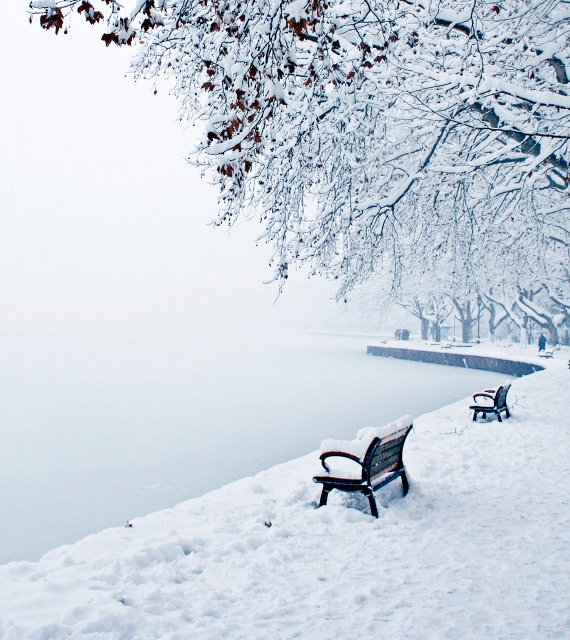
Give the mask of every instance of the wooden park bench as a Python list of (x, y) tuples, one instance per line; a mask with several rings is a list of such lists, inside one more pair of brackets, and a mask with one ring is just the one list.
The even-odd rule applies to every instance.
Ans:
[(371, 513), (374, 517), (378, 518), (378, 511), (373, 493), (399, 477), (401, 478), (404, 495), (408, 492), (409, 486), (402, 457), (403, 449), (406, 438), (413, 427), (412, 416), (406, 416), (382, 428), (366, 428), (359, 431), (357, 439), (349, 441), (326, 440), (322, 443), (320, 459), (326, 474), (315, 476), (313, 482), (323, 484), (319, 507), (327, 504), (328, 494), (334, 489), (346, 492), (360, 492), (368, 497)]
[(553, 358), (553, 350), (543, 349), (539, 351), (538, 356), (544, 358)]
[[(510, 382), (495, 389), (488, 389), (482, 392), (473, 395), (474, 404), (469, 408), (474, 411), (473, 416), (473, 422), (477, 419), (478, 414), (482, 413), (485, 418), (488, 413), (494, 413), (497, 417), (499, 422), (502, 422), (501, 413), (505, 412), (506, 419), (510, 417), (510, 413), (506, 402), (508, 392), (510, 388)], [(477, 400), (480, 398), (484, 400)]]

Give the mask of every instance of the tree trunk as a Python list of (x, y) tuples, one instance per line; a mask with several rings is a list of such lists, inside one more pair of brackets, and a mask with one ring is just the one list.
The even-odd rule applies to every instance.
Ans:
[(549, 317), (545, 328), (548, 333), (548, 345), (554, 346), (559, 343), (558, 332), (555, 325)]
[(530, 338), (529, 321), (528, 316), (525, 316), (524, 321), (520, 328), (520, 344), (528, 345)]
[(421, 339), (425, 341), (427, 341), (429, 337), (429, 321), (426, 317), (420, 316), (421, 328)]
[(493, 342), (495, 341), (495, 332), (497, 328), (496, 319), (496, 308), (494, 304), (490, 303), (488, 307), (489, 314), (488, 325), (490, 341)]
[(495, 334), (497, 329), (505, 320), (508, 316), (507, 312), (497, 321), (497, 306), (491, 301), (488, 306), (486, 304), (485, 307), (489, 313), (488, 326), (489, 334), (491, 342), (495, 342)]
[(458, 319), (461, 325), (462, 333), (462, 342), (467, 343), (472, 339), (472, 330), (477, 318), (473, 316), (473, 312), (471, 300), (467, 300), (462, 306), (454, 297), (453, 302), (459, 315)]
[(436, 342), (441, 342), (441, 325), (437, 322), (432, 322), (431, 327), (433, 340)]
[(469, 343), (472, 338), (472, 325), (469, 318), (462, 322), (462, 339), (463, 343)]

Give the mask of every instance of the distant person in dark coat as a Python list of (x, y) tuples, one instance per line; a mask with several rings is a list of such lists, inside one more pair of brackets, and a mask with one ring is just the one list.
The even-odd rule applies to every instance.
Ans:
[(545, 349), (546, 345), (546, 339), (543, 333), (542, 335), (542, 332), (538, 340), (538, 345), (539, 351), (541, 351)]

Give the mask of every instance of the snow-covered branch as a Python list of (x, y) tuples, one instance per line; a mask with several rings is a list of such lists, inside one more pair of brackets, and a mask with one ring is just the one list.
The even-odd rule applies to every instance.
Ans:
[[(219, 184), (221, 209), (216, 224), (231, 224), (245, 212), (256, 213), (263, 227), (260, 238), (273, 245), (276, 274), (283, 279), (293, 264), (306, 264), (312, 272), (339, 279), (341, 294), (386, 263), (393, 278), (421, 260), (413, 245), (436, 260), (460, 265), (456, 243), (462, 243), (461, 256), (486, 274), (484, 259), (507, 253), (537, 265), (555, 237), (566, 237), (569, 225), (564, 209), (570, 180), (570, 99), (567, 94), (569, 57), (570, 7), (560, 0), (536, 0), (529, 4), (514, 0), (494, 4), (476, 0), (443, 0), (435, 5), (415, 0), (310, 0), (283, 1), (133, 0), (127, 7), (111, 0), (35, 0), (29, 7), (41, 17), (41, 26), (58, 32), (75, 11), (94, 24), (105, 24), (105, 44), (138, 44), (132, 66), (136, 78), (167, 82), (180, 102), (180, 116), (207, 122), (204, 138), (190, 157)], [(563, 263), (567, 254), (551, 253), (556, 264)]]

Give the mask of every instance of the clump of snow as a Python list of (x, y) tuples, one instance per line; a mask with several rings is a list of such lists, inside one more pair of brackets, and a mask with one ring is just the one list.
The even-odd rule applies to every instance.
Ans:
[(381, 517), (370, 517), (365, 498), (332, 491), (327, 507), (316, 508), (320, 489), (312, 481), (318, 451), (171, 508), (132, 521), (132, 526), (110, 529), (50, 552), (37, 563), (17, 562), (0, 567), (0, 638), (6, 640), (45, 638), (151, 639), (290, 638), (352, 638), (374, 634), (394, 638), (566, 638), (570, 627), (570, 562), (568, 554), (570, 543), (570, 423), (565, 405), (570, 394), (570, 372), (564, 359), (553, 359), (544, 371), (514, 381), (508, 398), (513, 417), (500, 423), (491, 418), (472, 423), (468, 398), (416, 419), (403, 453), (411, 487), (405, 499), (396, 483), (376, 493)]
[(394, 421), (381, 428), (365, 427), (359, 430), (356, 439), (352, 440), (326, 439), (321, 444), (321, 453), (330, 452), (344, 452), (353, 455), (362, 461), (370, 445), (375, 438), (383, 438), (395, 432), (400, 431), (412, 425), (413, 421), (412, 416), (408, 414), (396, 421)]
[(284, 7), (284, 13), (291, 18), (299, 21), (303, 18), (307, 18), (307, 9), (305, 0), (295, 0)]

